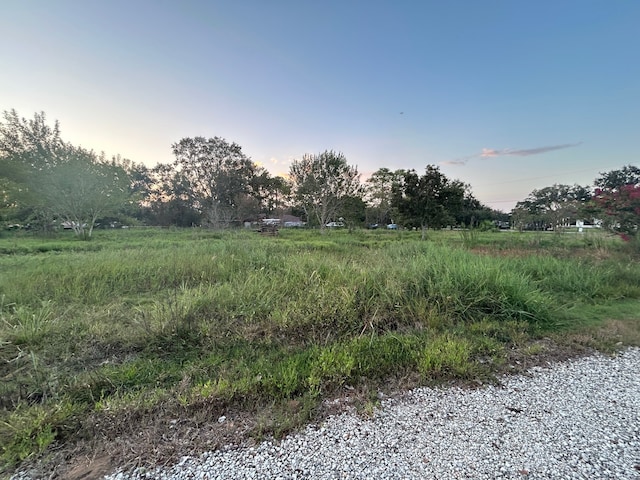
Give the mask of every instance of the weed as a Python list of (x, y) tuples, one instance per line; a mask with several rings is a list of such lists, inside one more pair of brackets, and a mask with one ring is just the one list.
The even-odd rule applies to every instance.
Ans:
[(73, 418), (76, 412), (73, 406), (67, 402), (52, 407), (36, 406), (26, 407), (22, 405), (8, 414), (3, 414), (0, 418), (0, 460), (5, 467), (17, 464), (26, 459), (37, 455), (45, 451), (54, 441), (59, 434), (72, 429), (72, 426), (75, 422)]
[[(421, 377), (421, 382), (491, 377), (514, 349), (531, 356), (548, 354), (530, 339), (548, 335), (566, 344), (612, 349), (620, 342), (638, 342), (638, 304), (640, 297), (640, 268), (627, 244), (608, 236), (509, 232), (429, 232), (429, 242), (420, 241), (421, 232), (334, 232), (322, 237), (312, 231), (283, 230), (278, 237), (262, 237), (248, 232), (193, 230), (132, 229), (128, 231), (98, 232), (90, 244), (57, 235), (49, 238), (3, 236), (0, 240), (0, 424), (1, 461), (6, 468), (68, 442), (101, 434), (87, 423), (92, 414), (112, 419), (144, 418), (166, 408), (186, 413), (222, 405), (257, 413), (256, 435), (282, 434), (312, 418), (323, 398), (350, 387), (369, 392), (390, 379)], [(370, 415), (377, 402), (372, 395), (361, 403), (361, 411)], [(619, 322), (603, 324), (603, 318), (614, 318)]]
[(458, 338), (448, 335), (443, 335), (432, 340), (424, 349), (418, 363), (418, 368), (421, 374), (427, 378), (440, 378), (444, 376), (452, 376), (460, 378), (467, 378), (471, 370), (469, 363), (471, 354), (471, 350), (469, 342), (463, 338)]
[(475, 228), (466, 229), (460, 230), (460, 235), (462, 239), (463, 244), (465, 248), (470, 249), (477, 247), (479, 244), (479, 233)]
[(35, 344), (41, 341), (47, 334), (53, 321), (53, 311), (51, 301), (46, 300), (41, 302), (40, 306), (33, 309), (24, 306), (8, 305), (0, 305), (0, 312), (4, 312), (9, 311), (6, 314), (0, 313), (2, 320), (8, 328), (11, 341), (17, 345), (24, 344)]

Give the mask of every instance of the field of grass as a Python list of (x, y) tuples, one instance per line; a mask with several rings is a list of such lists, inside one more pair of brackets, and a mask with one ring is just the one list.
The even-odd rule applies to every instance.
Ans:
[(315, 418), (325, 400), (347, 391), (365, 392), (360, 404), (366, 409), (380, 389), (451, 381), (486, 382), (517, 364), (554, 355), (553, 348), (574, 352), (581, 348), (612, 349), (619, 345), (640, 343), (640, 265), (637, 251), (603, 233), (569, 234), (434, 231), (422, 242), (419, 232), (363, 231), (350, 232), (284, 231), (272, 238), (245, 231), (132, 229), (119, 231), (98, 231), (92, 241), (79, 241), (69, 235), (41, 238), (18, 233), (0, 237), (0, 473), (9, 471), (26, 461), (45, 461), (51, 453), (69, 446), (111, 440), (151, 421), (189, 417), (198, 425), (214, 422), (228, 411), (241, 412), (247, 420), (244, 435), (282, 434)]

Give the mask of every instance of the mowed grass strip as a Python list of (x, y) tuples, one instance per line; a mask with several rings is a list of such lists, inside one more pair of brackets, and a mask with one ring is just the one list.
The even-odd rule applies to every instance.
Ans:
[[(254, 411), (261, 405), (280, 412), (278, 421), (261, 421), (260, 433), (281, 433), (311, 418), (322, 399), (354, 386), (381, 385), (389, 378), (411, 377), (419, 383), (457, 379), (486, 381), (505, 361), (509, 350), (539, 337), (568, 329), (587, 331), (624, 303), (627, 307), (640, 299), (640, 270), (635, 253), (613, 239), (498, 233), (479, 233), (471, 244), (455, 232), (434, 232), (423, 242), (418, 232), (346, 232), (282, 231), (278, 237), (262, 237), (252, 232), (220, 232), (151, 229), (99, 233), (91, 242), (74, 242), (65, 237), (0, 237), (0, 323), (0, 463), (7, 470), (56, 446), (95, 434), (86, 419), (102, 415), (112, 418), (138, 411), (141, 418), (169, 404), (191, 411), (204, 404), (218, 405), (221, 415), (228, 406)], [(289, 404), (304, 405), (286, 416)]]

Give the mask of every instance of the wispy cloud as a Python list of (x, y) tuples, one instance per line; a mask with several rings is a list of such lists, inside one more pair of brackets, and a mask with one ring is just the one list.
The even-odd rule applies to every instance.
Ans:
[(483, 158), (491, 158), (503, 156), (527, 156), (540, 154), (552, 151), (564, 149), (579, 146), (582, 142), (575, 143), (547, 146), (526, 149), (499, 149), (483, 148), (480, 153), (452, 160), (440, 162), (441, 165), (465, 165), (469, 160)]
[(463, 160), (459, 159), (460, 160), (453, 160), (440, 162), (441, 165), (464, 165), (467, 163), (468, 159), (467, 160)]
[(580, 145), (583, 142), (578, 142), (580, 143), (565, 144), (525, 149), (518, 150), (508, 149), (497, 150), (493, 149), (483, 148), (480, 156), (484, 158), (490, 157), (507, 156), (526, 156), (540, 154), (556, 150), (564, 149)]

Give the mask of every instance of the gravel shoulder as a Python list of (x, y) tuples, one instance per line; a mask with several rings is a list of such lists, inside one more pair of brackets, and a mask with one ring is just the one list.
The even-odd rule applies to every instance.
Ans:
[(150, 470), (141, 468), (126, 472), (116, 472), (104, 478), (111, 480), (154, 478), (163, 479), (366, 479), (448, 479), (453, 478), (502, 479), (640, 479), (640, 348), (629, 348), (614, 356), (596, 355), (531, 369), (526, 374), (502, 377), (500, 385), (469, 389), (454, 387), (438, 389), (416, 388), (399, 399), (387, 399), (368, 418), (351, 411), (331, 417), (279, 442), (267, 441), (253, 447), (230, 447), (194, 457), (184, 457), (174, 466)]

